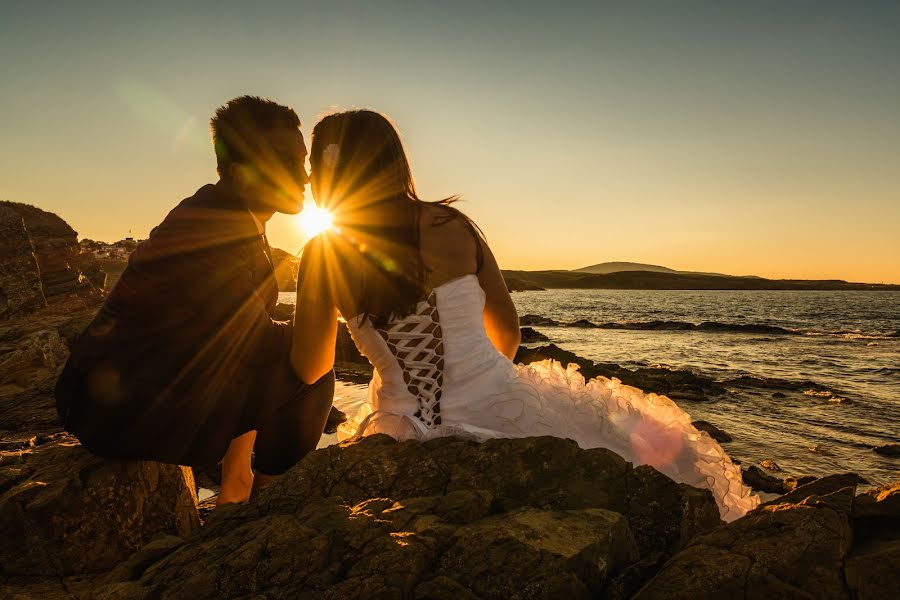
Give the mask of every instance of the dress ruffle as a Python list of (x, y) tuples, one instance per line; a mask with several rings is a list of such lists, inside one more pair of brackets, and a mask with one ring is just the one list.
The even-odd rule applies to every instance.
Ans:
[(456, 435), (478, 440), (546, 435), (572, 439), (583, 448), (606, 447), (636, 465), (650, 465), (676, 481), (711, 490), (724, 521), (733, 521), (760, 504), (760, 499), (743, 484), (740, 471), (716, 441), (693, 426), (689, 415), (669, 398), (622, 384), (620, 380), (598, 377), (586, 382), (574, 363), (565, 368), (556, 360), (547, 360), (526, 365), (511, 365), (503, 370), (506, 381), (493, 381), (488, 387), (498, 391), (478, 394), (477, 402), (467, 404), (456, 411), (445, 411), (440, 426), (429, 428), (412, 415), (377, 409), (378, 373), (370, 387), (369, 402), (338, 429), (338, 439), (383, 432), (399, 440), (414, 439), (421, 440)]

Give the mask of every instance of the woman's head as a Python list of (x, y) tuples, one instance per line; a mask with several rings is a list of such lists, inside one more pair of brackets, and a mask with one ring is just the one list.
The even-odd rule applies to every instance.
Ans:
[(378, 207), (393, 200), (416, 200), (415, 187), (409, 163), (397, 130), (385, 116), (371, 110), (355, 110), (325, 116), (315, 127), (312, 134), (311, 162), (313, 194), (320, 205), (334, 213), (337, 222), (356, 221), (355, 213), (367, 213), (370, 219)]

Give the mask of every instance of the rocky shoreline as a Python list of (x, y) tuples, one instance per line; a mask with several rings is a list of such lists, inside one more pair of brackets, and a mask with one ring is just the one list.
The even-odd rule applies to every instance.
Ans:
[[(889, 598), (898, 586), (896, 563), (900, 558), (900, 484), (856, 494), (859, 477), (851, 474), (768, 485), (786, 494), (732, 524), (722, 524), (710, 493), (673, 482), (650, 467), (634, 467), (608, 450), (580, 450), (573, 442), (554, 438), (496, 440), (482, 444), (452, 438), (421, 444), (377, 436), (313, 452), (256, 502), (212, 511), (203, 525), (197, 510), (196, 484), (190, 469), (145, 462), (108, 461), (92, 456), (58, 426), (52, 395), (54, 379), (67, 354), (67, 345), (89, 321), (97, 308), (76, 295), (31, 315), (0, 325), (5, 370), (0, 395), (0, 597), (125, 599), (201, 597), (336, 598), (404, 597), (417, 598), (653, 598), (788, 597)], [(522, 362), (548, 357), (580, 363), (586, 375), (606, 374), (659, 392), (709, 394), (718, 383), (692, 374), (592, 363), (551, 345), (520, 350)], [(369, 372), (345, 333), (338, 344), (339, 374), (367, 380)], [(728, 435), (710, 424), (700, 425), (713, 435)]]

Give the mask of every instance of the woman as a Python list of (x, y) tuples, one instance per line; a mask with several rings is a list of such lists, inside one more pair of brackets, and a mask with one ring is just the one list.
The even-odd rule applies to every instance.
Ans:
[(457, 434), (478, 439), (547, 435), (574, 439), (581, 447), (607, 447), (635, 464), (650, 464), (675, 480), (711, 490), (726, 521), (737, 519), (760, 502), (742, 483), (740, 472), (714, 440), (694, 428), (688, 415), (668, 399), (600, 377), (586, 383), (573, 365), (566, 369), (554, 360), (515, 366), (512, 361), (520, 341), (518, 317), (495, 258), (475, 224), (452, 206), (455, 198), (426, 203), (417, 197), (407, 158), (396, 130), (384, 116), (370, 111), (353, 111), (326, 116), (313, 130), (311, 156), (311, 187), (317, 203), (333, 213), (337, 227), (313, 240), (303, 252), (299, 277), (291, 362), (302, 381), (313, 383), (332, 368), (339, 313), (344, 316), (357, 347), (376, 367), (364, 413), (351, 420), (349, 434), (385, 433), (399, 439), (423, 439)]

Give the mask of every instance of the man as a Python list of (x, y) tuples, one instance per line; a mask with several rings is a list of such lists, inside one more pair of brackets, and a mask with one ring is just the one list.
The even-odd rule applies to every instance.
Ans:
[[(57, 407), (65, 428), (77, 436), (88, 450), (105, 457), (157, 461), (187, 465), (213, 465), (222, 460), (223, 474), (219, 503), (243, 501), (315, 448), (331, 408), (334, 385), (333, 373), (308, 387), (290, 370), (289, 357), (293, 324), (272, 320), (278, 292), (264, 226), (274, 212), (296, 214), (302, 209), (303, 189), (308, 180), (305, 164), (307, 152), (296, 113), (291, 109), (257, 97), (242, 96), (218, 109), (211, 122), (220, 180), (182, 201), (132, 254), (127, 267), (98, 314), (76, 343), (56, 388)], [(255, 450), (255, 479), (250, 468), (250, 450)]]

